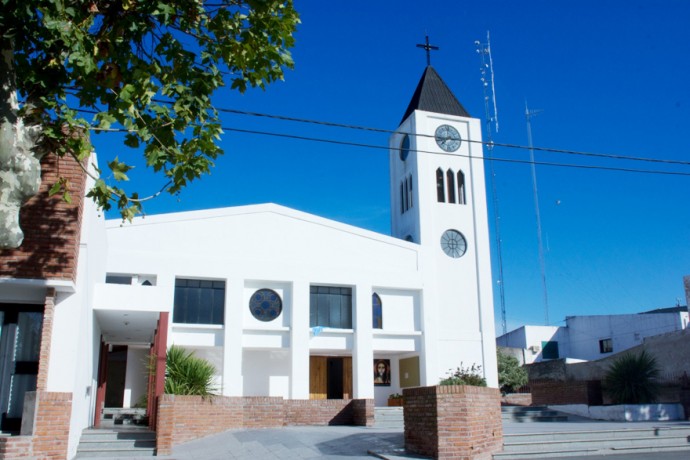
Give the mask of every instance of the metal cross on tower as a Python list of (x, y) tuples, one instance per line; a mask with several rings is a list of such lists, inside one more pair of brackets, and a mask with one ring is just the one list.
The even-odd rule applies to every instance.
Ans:
[(428, 35), (425, 38), (425, 43), (423, 44), (417, 44), (416, 46), (420, 48), (422, 48), (426, 51), (427, 63), (428, 67), (430, 64), (430, 51), (433, 50), (439, 50), (439, 46), (430, 45)]

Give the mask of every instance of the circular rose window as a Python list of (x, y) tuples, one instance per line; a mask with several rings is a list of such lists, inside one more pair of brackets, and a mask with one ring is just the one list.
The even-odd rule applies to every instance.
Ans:
[(274, 291), (270, 289), (259, 289), (252, 296), (249, 303), (249, 307), (252, 314), (258, 321), (268, 322), (277, 318), (282, 313), (282, 301), (279, 295)]

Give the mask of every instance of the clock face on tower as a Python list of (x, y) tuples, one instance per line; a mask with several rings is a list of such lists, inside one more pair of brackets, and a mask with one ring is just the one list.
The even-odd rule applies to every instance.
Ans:
[(459, 258), (465, 254), (467, 247), (467, 243), (463, 235), (455, 229), (449, 229), (444, 232), (440, 240), (441, 247), (445, 254), (453, 258)]
[(438, 127), (435, 132), (435, 138), (436, 142), (441, 149), (447, 152), (451, 152), (456, 151), (460, 147), (461, 141), (461, 137), (458, 131), (453, 127), (445, 124)]

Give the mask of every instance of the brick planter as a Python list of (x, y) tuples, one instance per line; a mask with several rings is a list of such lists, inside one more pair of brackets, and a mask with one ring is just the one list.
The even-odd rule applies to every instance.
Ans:
[(498, 389), (469, 386), (435, 386), (406, 389), (403, 391), (404, 397), (405, 447), (407, 451), (440, 459), (491, 460), (492, 454), (502, 450), (503, 437), (500, 406), (501, 396)]
[(285, 400), (279, 397), (233, 397), (215, 396), (203, 398), (199, 396), (180, 396), (164, 394), (158, 398), (158, 414), (156, 434), (157, 455), (170, 455), (173, 446), (231, 429), (250, 428), (270, 428), (299, 425), (353, 425), (372, 426), (374, 419), (374, 403), (373, 399), (339, 400)]

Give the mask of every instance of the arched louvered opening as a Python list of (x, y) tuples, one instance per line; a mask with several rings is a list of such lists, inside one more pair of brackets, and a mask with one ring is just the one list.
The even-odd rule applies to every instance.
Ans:
[(465, 180), (464, 174), (461, 170), (457, 174), (457, 181), (458, 199), (458, 203), (463, 205), (466, 204)]
[(455, 194), (455, 175), (452, 169), (448, 169), (446, 176), (447, 176), (448, 201), (450, 203), (456, 203)]
[(438, 168), (436, 172), (437, 195), (438, 202), (445, 202), (444, 178), (444, 174), (442, 168)]

